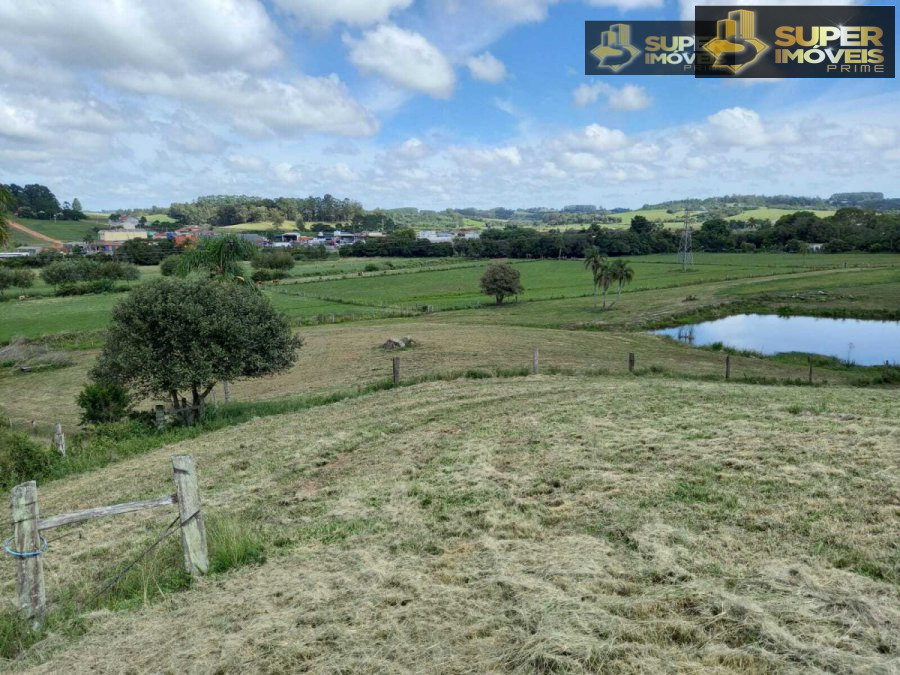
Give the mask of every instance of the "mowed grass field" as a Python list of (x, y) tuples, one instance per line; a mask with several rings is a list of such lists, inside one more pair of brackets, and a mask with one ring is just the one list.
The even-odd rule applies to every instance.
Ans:
[[(294, 368), (275, 378), (233, 383), (235, 398), (246, 401), (337, 391), (382, 381), (389, 375), (391, 354), (379, 348), (390, 336), (411, 335), (418, 344), (402, 354), (404, 378), (481, 369), (486, 372), (529, 366), (534, 347), (540, 349), (543, 367), (583, 373), (624, 373), (628, 352), (635, 352), (639, 371), (679, 377), (722, 378), (723, 354), (689, 347), (647, 334), (645, 327), (675, 316), (737, 302), (758, 302), (770, 312), (786, 307), (796, 312), (848, 311), (864, 314), (900, 308), (900, 256), (880, 255), (699, 255), (695, 270), (683, 273), (669, 255), (632, 259), (637, 277), (610, 310), (599, 310), (582, 264), (577, 261), (530, 261), (517, 263), (527, 289), (520, 302), (508, 302), (498, 307), (475, 290), (486, 262), (395, 259), (332, 260), (297, 264), (290, 279), (263, 288), (277, 309), (286, 314), (306, 341)], [(16, 427), (28, 429), (34, 419), (38, 436), (50, 436), (54, 422), (61, 421), (69, 432), (76, 432), (79, 414), (75, 399), (98, 352), (69, 350), (73, 367), (24, 373), (13, 367), (0, 367), (0, 401)], [(124, 297), (122, 293), (61, 298), (49, 297), (1, 303), (0, 339), (43, 338), (69, 346), (99, 346), (114, 305)], [(806, 378), (805, 367), (758, 358), (733, 357), (732, 372), (735, 379), (795, 380)], [(816, 382), (851, 384), (869, 376), (863, 371), (820, 369), (816, 371)], [(157, 268), (143, 268), (144, 280), (158, 274)], [(382, 268), (376, 272), (363, 272), (366, 264)], [(434, 311), (420, 311), (427, 303)]]
[[(429, 383), (392, 390), (293, 414), (260, 419), (40, 487), (42, 515), (86, 507), (165, 494), (171, 490), (170, 455), (189, 452), (196, 457), (206, 517), (232, 516), (255, 523), (268, 560), (207, 579), (141, 607), (84, 614), (73, 629), (54, 633), (6, 668), (39, 672), (516, 672), (523, 673), (774, 672), (895, 673), (900, 655), (897, 537), (900, 432), (895, 391), (754, 386), (618, 377), (538, 377)], [(171, 513), (154, 511), (93, 521), (80, 528), (83, 536), (54, 542), (43, 558), (51, 606), (74, 588), (90, 589), (99, 566), (112, 569), (134, 557), (170, 519)], [(0, 601), (12, 609), (12, 564), (0, 567)]]

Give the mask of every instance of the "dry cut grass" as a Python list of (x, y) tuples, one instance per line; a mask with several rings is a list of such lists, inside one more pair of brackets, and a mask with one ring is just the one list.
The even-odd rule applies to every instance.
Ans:
[[(301, 394), (329, 392), (369, 384), (391, 377), (391, 356), (401, 356), (402, 376), (410, 378), (449, 372), (530, 368), (534, 348), (539, 348), (542, 368), (582, 372), (626, 373), (628, 352), (635, 352), (639, 371), (656, 370), (692, 377), (724, 378), (724, 355), (691, 347), (641, 332), (608, 331), (594, 332), (498, 325), (454, 324), (443, 318), (327, 325), (304, 328), (300, 332), (306, 342), (294, 368), (276, 377), (235, 382), (231, 389), (236, 401), (270, 400)], [(69, 432), (76, 431), (80, 412), (75, 400), (97, 355), (95, 351), (73, 352), (74, 367), (33, 373), (9, 372), (0, 378), (0, 397), (5, 411), (17, 428), (30, 428), (31, 419), (36, 421), (36, 433), (49, 437), (57, 420)], [(758, 358), (732, 357), (733, 378), (805, 379), (808, 371), (801, 365), (789, 365)], [(398, 352), (387, 352), (379, 347), (391, 336), (411, 335), (416, 342), (415, 348)], [(833, 383), (851, 383), (860, 376), (851, 372), (818, 370), (815, 378)], [(214, 400), (222, 400), (221, 387), (213, 393)]]
[[(746, 386), (655, 379), (542, 377), (443, 382), (393, 390), (292, 415), (258, 420), (122, 462), (97, 472), (40, 487), (45, 514), (109, 501), (161, 494), (170, 488), (168, 457), (179, 451), (196, 455), (207, 512), (253, 520), (268, 534), (268, 562), (235, 570), (136, 610), (96, 613), (85, 618), (84, 636), (52, 635), (8, 668), (50, 672), (835, 672), (895, 673), (900, 661), (897, 526), (900, 509), (900, 431), (895, 392), (844, 388), (817, 389)], [(167, 515), (143, 514), (84, 526), (84, 539), (59, 542), (46, 556), (51, 596), (82, 579), (99, 560), (126, 559), (144, 533), (162, 525)], [(11, 600), (11, 567), (3, 567), (0, 597)]]

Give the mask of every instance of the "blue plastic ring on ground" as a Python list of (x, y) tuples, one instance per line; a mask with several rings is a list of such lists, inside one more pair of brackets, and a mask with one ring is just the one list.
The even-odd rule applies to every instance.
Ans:
[(20, 552), (13, 549), (12, 544), (14, 537), (7, 538), (4, 542), (4, 548), (7, 554), (14, 557), (25, 558), (35, 557), (41, 555), (47, 551), (49, 543), (46, 538), (40, 535), (41, 547), (37, 550)]

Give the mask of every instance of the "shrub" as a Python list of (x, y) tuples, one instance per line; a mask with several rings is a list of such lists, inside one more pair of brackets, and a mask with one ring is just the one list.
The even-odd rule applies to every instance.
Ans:
[(112, 280), (106, 279), (98, 279), (81, 283), (66, 283), (59, 286), (55, 291), (55, 295), (62, 297), (89, 294), (95, 294), (119, 291), (127, 291), (127, 287), (117, 287)]
[(11, 269), (0, 266), (0, 296), (1, 298), (6, 288), (29, 288), (33, 283), (35, 276), (31, 270), (22, 268), (20, 269)]
[(7, 487), (38, 477), (49, 467), (54, 458), (49, 449), (39, 445), (24, 433), (13, 431), (4, 422), (0, 429), (0, 484)]
[(177, 272), (179, 264), (179, 258), (176, 254), (163, 259), (160, 264), (160, 271), (163, 276), (174, 276)]
[(139, 270), (135, 265), (111, 260), (101, 261), (85, 259), (76, 259), (51, 263), (41, 271), (41, 276), (46, 283), (55, 286), (72, 285), (83, 282), (102, 280), (135, 280), (139, 278)]
[(380, 266), (378, 264), (374, 263), (367, 263), (364, 268), (364, 271), (369, 272), (379, 271), (380, 270)]
[(81, 424), (107, 423), (121, 420), (127, 415), (131, 407), (131, 400), (126, 389), (118, 384), (106, 384), (93, 382), (86, 384), (77, 398), (77, 403), (82, 409)]
[(254, 269), (260, 269), (264, 268), (280, 270), (290, 270), (294, 265), (294, 259), (292, 255), (289, 251), (277, 250), (260, 250), (254, 258), (251, 263)]
[(255, 269), (251, 276), (252, 280), (257, 282), (264, 281), (272, 281), (284, 278), (286, 275), (282, 271), (275, 269), (262, 268), (262, 269)]

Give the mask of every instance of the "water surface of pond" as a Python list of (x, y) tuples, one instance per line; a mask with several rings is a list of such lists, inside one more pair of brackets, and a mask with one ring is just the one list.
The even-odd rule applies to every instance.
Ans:
[(703, 346), (718, 342), (729, 347), (752, 350), (768, 355), (784, 352), (799, 352), (819, 354), (851, 361), (859, 365), (879, 365), (887, 361), (896, 364), (900, 363), (900, 321), (883, 321), (805, 317), (781, 317), (776, 315), (742, 314), (716, 320), (654, 331), (655, 334), (665, 335), (696, 346)]

